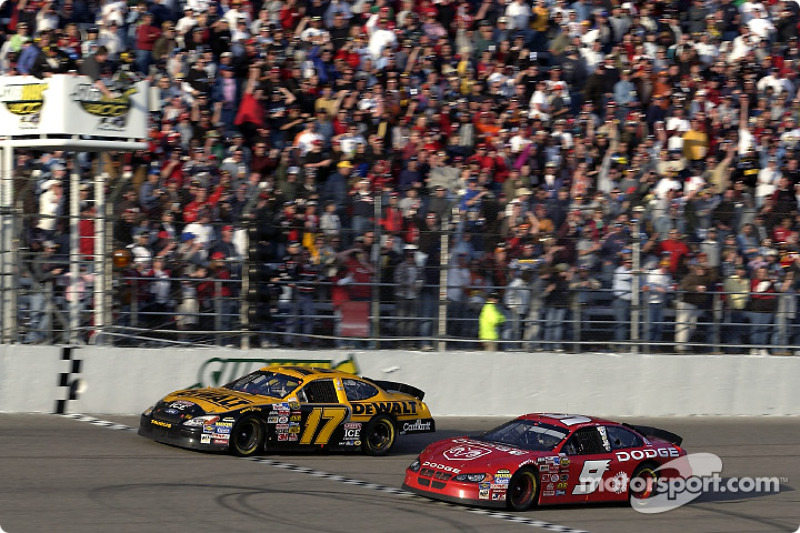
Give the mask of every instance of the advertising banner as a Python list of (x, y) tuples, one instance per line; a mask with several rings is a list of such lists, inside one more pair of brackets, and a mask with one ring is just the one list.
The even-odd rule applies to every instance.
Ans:
[(113, 98), (107, 97), (93, 85), (91, 79), (85, 76), (56, 75), (42, 80), (31, 76), (0, 77), (0, 121), (4, 126), (3, 135), (11, 137), (37, 135), (74, 135), (129, 140), (146, 138), (147, 130), (149, 83), (145, 81), (134, 83), (115, 82), (112, 92)]

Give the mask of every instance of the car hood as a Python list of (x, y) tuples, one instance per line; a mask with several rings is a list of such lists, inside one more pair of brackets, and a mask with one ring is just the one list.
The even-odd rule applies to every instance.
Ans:
[(251, 406), (262, 405), (273, 403), (282, 403), (281, 399), (273, 397), (249, 394), (222, 388), (206, 388), (202, 389), (191, 389), (176, 391), (163, 398), (163, 403), (188, 402), (194, 404), (208, 414), (224, 413), (241, 409)]
[(502, 468), (517, 467), (526, 462), (536, 462), (537, 458), (558, 455), (553, 452), (545, 452), (525, 450), (512, 446), (481, 441), (467, 436), (442, 440), (428, 446), (419, 457), (424, 467), (426, 463), (435, 468), (455, 472), (471, 473)]

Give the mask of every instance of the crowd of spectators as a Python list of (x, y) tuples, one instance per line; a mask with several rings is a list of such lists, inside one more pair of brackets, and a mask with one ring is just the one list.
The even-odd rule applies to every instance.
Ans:
[[(800, 286), (798, 247), (800, 184), (800, 57), (797, 1), (680, 0), (672, 2), (597, 0), (467, 0), (280, 0), (47, 2), (24, 0), (2, 4), (5, 24), (0, 65), (4, 75), (86, 74), (109, 99), (119, 95), (130, 82), (148, 78), (153, 87), (148, 151), (90, 157), (85, 154), (21, 152), (16, 172), (30, 194), (25, 213), (34, 216), (23, 239), (35, 253), (50, 246), (65, 254), (68, 172), (82, 175), (82, 233), (91, 256), (92, 179), (102, 169), (114, 194), (114, 242), (133, 257), (124, 277), (160, 279), (126, 284), (155, 316), (177, 314), (176, 328), (193, 329), (204, 311), (217, 316), (215, 327), (235, 327), (243, 263), (249, 266), (254, 289), (272, 303), (254, 306), (253, 321), (266, 323), (280, 301), (291, 308), (286, 332), (311, 334), (315, 302), (391, 301), (399, 316), (430, 317), (402, 335), (432, 336), (437, 309), (438, 272), (447, 269), (448, 335), (484, 339), (478, 321), (487, 296), (505, 313), (508, 336), (561, 349), (570, 294), (608, 289), (615, 318), (614, 341), (628, 342), (634, 285), (641, 288), (651, 322), (637, 338), (662, 341), (664, 308), (675, 306), (674, 342), (686, 350), (715, 293), (724, 293), (727, 333), (759, 350), (773, 342), (771, 329), (779, 312), (797, 325), (794, 306), (779, 309), (777, 293), (795, 294)], [(54, 274), (30, 268), (33, 286)]]

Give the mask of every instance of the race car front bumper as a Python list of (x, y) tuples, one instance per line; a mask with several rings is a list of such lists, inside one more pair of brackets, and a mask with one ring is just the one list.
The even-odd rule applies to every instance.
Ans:
[(421, 475), (423, 473), (407, 470), (405, 480), (401, 488), (415, 494), (429, 498), (463, 505), (498, 508), (506, 508), (506, 491), (495, 491), (488, 488), (484, 489), (476, 483), (458, 482), (446, 480), (439, 476), (428, 477)]
[(153, 418), (152, 416), (143, 414), (140, 419), (138, 434), (142, 436), (162, 443), (169, 444), (185, 448), (206, 451), (226, 451), (229, 447), (229, 441), (212, 437), (209, 433), (204, 433), (202, 427), (187, 427), (180, 423), (167, 422)]

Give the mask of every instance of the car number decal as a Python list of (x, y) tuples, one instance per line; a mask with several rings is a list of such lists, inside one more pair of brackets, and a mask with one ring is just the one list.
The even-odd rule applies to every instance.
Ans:
[[(349, 409), (342, 407), (319, 407), (313, 409), (308, 416), (305, 429), (300, 439), (299, 444), (304, 445), (312, 444), (321, 445), (327, 444), (334, 430), (343, 422), (347, 415)], [(327, 421), (319, 428), (322, 419)]]

